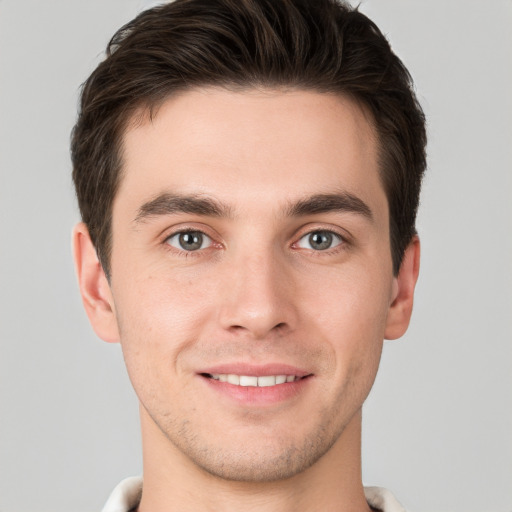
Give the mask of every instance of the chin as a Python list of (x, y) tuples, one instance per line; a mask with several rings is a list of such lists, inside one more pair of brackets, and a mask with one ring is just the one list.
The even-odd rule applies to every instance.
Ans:
[(309, 435), (301, 442), (296, 440), (291, 442), (290, 438), (269, 441), (267, 436), (262, 435), (259, 440), (268, 440), (264, 445), (257, 443), (252, 444), (240, 442), (227, 435), (225, 439), (233, 443), (228, 446), (222, 446), (205, 443), (197, 444), (197, 437), (192, 444), (186, 437), (182, 437), (179, 448), (195, 465), (212, 476), (229, 481), (252, 483), (259, 483), (270, 482), (288, 479), (305, 471), (325, 455), (340, 436), (341, 432), (328, 436), (325, 430), (321, 429)]
[(317, 457), (313, 457), (309, 460), (295, 448), (292, 448), (280, 453), (279, 455), (273, 454), (265, 456), (260, 453), (252, 455), (247, 453), (226, 455), (214, 458), (213, 460), (205, 460), (195, 461), (198, 466), (211, 475), (224, 480), (251, 483), (260, 483), (284, 480), (292, 477), (310, 467), (317, 459)]

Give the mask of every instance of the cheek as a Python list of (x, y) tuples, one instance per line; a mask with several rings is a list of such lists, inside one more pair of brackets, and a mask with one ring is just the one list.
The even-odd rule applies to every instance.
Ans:
[(383, 336), (389, 306), (392, 280), (391, 275), (377, 270), (373, 271), (368, 267), (335, 270), (319, 279), (313, 278), (306, 282), (298, 299), (302, 312), (310, 317), (324, 333), (329, 333), (329, 338), (338, 335), (340, 340), (351, 341), (358, 344), (367, 340), (375, 339)]
[[(322, 292), (317, 289), (314, 293), (304, 293), (301, 299), (303, 304), (302, 313), (308, 316), (310, 325), (316, 325), (315, 330), (324, 344), (328, 346), (332, 354), (332, 370), (348, 385), (360, 380), (369, 382), (370, 387), (377, 370), (381, 353), (388, 310), (391, 278), (387, 279), (386, 274), (366, 270), (358, 272), (337, 272), (332, 274)], [(315, 290), (312, 282), (308, 289)]]
[(128, 371), (132, 379), (145, 380), (157, 375), (166, 379), (179, 370), (179, 355), (196, 342), (205, 323), (205, 318), (211, 316), (211, 309), (215, 296), (210, 287), (191, 276), (177, 273), (172, 277), (153, 277), (149, 275), (132, 280), (120, 280), (124, 285), (113, 289), (122, 347)]
[(169, 339), (181, 338), (180, 334), (186, 334), (198, 324), (197, 320), (208, 310), (215, 294), (208, 282), (200, 276), (187, 272), (176, 271), (149, 275), (132, 280), (132, 284), (127, 286), (117, 294), (122, 302), (116, 302), (116, 309), (123, 322), (132, 322), (132, 327), (139, 332), (142, 328), (154, 330), (163, 329)]

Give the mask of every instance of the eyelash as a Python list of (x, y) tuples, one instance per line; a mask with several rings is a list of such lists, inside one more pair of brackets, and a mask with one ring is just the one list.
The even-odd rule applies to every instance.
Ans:
[[(198, 228), (184, 228), (171, 233), (165, 236), (163, 240), (163, 244), (167, 250), (171, 251), (173, 254), (184, 257), (199, 257), (204, 251), (213, 247), (221, 248), (222, 244), (215, 241), (215, 238), (206, 233), (204, 229)], [(350, 242), (347, 236), (332, 228), (315, 227), (300, 234), (296, 241), (291, 244), (291, 248), (297, 250), (302, 250), (298, 247), (299, 242), (305, 238), (315, 233), (329, 233), (338, 239), (339, 243), (333, 247), (323, 250), (305, 249), (312, 255), (316, 257), (320, 257), (327, 254), (332, 255), (346, 249)], [(169, 242), (170, 239), (188, 233), (199, 233), (211, 240), (208, 247), (195, 250), (189, 251), (172, 246)]]

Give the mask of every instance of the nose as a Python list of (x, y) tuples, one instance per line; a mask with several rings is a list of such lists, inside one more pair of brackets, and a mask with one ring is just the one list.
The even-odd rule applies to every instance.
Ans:
[(254, 339), (263, 339), (276, 334), (282, 334), (292, 331), (296, 325), (298, 316), (294, 300), (294, 284), (291, 273), (284, 259), (270, 250), (254, 252), (247, 251), (233, 259), (228, 263), (227, 277), (223, 291), (220, 307), (220, 323), (223, 328), (233, 333), (242, 334)]

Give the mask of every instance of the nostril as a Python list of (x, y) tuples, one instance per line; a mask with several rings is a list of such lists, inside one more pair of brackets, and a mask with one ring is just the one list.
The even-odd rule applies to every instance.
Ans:
[(234, 324), (228, 327), (230, 332), (240, 334), (246, 331), (252, 333), (255, 337), (262, 338), (268, 335), (282, 335), (286, 332), (288, 325), (286, 322), (279, 322), (269, 329), (267, 326), (253, 325), (248, 325), (246, 326), (238, 324)]

